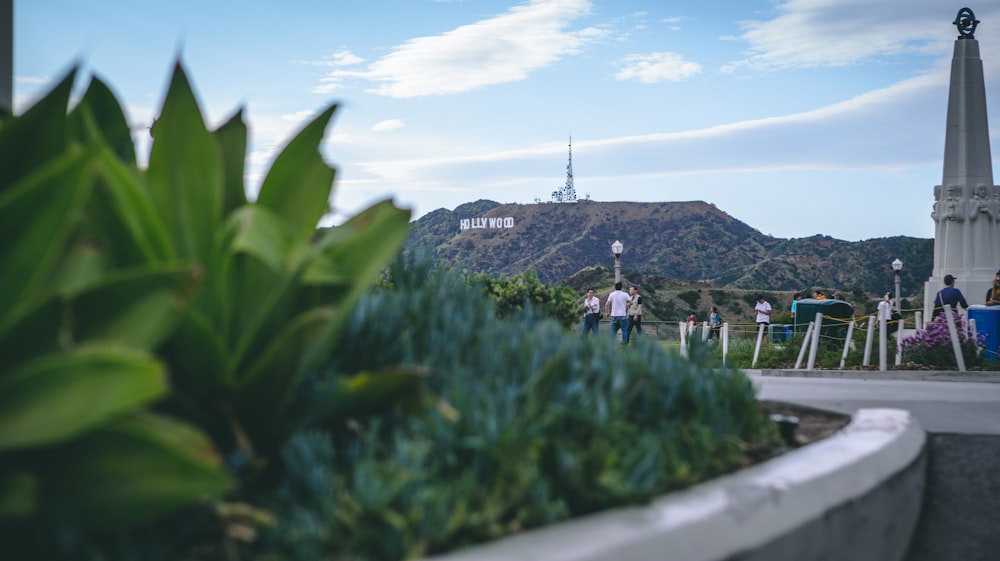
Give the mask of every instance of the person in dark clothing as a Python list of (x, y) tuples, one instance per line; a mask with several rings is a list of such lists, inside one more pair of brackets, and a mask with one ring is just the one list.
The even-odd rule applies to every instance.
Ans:
[(942, 311), (945, 304), (951, 305), (952, 309), (957, 311), (959, 304), (963, 309), (968, 309), (968, 304), (961, 291), (953, 286), (956, 279), (953, 275), (947, 274), (944, 278), (945, 287), (937, 293), (934, 302), (935, 313)]
[(1000, 269), (996, 273), (994, 280), (991, 287), (986, 293), (985, 302), (987, 306), (1000, 305)]

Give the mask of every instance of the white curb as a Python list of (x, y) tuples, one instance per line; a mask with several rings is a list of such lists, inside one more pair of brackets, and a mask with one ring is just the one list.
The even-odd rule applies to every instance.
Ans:
[(658, 499), (648, 506), (619, 509), (565, 522), (434, 558), (438, 561), (637, 561), (808, 560), (895, 561), (902, 559), (919, 515), (925, 475), (925, 432), (908, 411), (889, 409), (862, 409), (855, 414), (850, 424), (837, 434), (761, 464)]

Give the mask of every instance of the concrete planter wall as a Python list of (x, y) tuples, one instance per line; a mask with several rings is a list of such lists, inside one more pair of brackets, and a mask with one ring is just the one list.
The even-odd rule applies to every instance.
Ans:
[(862, 409), (855, 414), (851, 423), (836, 435), (748, 469), (658, 499), (648, 506), (615, 510), (569, 521), (434, 558), (433, 561), (647, 561), (783, 561), (837, 560), (852, 561), (897, 561), (903, 558), (918, 518), (925, 479), (925, 432), (907, 411), (888, 409)]

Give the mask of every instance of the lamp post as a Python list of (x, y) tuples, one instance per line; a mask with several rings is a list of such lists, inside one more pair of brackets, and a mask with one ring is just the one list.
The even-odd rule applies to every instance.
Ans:
[(903, 327), (902, 310), (900, 296), (900, 289), (901, 285), (900, 274), (903, 264), (901, 260), (897, 258), (891, 264), (894, 272), (895, 290), (895, 299), (897, 310), (900, 314), (900, 318), (896, 333), (896, 351), (895, 364), (898, 365), (901, 363), (901, 345), (903, 334)]
[(897, 258), (891, 264), (894, 272), (895, 288), (895, 298), (897, 310), (901, 311), (900, 290), (901, 283), (900, 274), (903, 265), (902, 261)]
[(623, 250), (623, 244), (617, 240), (612, 244), (611, 248), (615, 258), (615, 284), (621, 282), (620, 271), (620, 257)]

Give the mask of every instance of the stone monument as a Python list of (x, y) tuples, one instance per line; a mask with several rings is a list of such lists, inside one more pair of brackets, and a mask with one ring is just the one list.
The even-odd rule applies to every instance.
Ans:
[(947, 273), (957, 277), (955, 286), (963, 292), (970, 305), (983, 303), (1000, 263), (1000, 186), (994, 185), (983, 69), (978, 40), (973, 36), (978, 22), (970, 8), (961, 8), (954, 22), (960, 32), (954, 46), (948, 102), (942, 184), (934, 187), (934, 203), (931, 216), (935, 222), (935, 236), (932, 275), (925, 285), (925, 318), (929, 319), (936, 294), (944, 286), (943, 278)]

